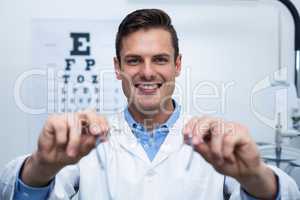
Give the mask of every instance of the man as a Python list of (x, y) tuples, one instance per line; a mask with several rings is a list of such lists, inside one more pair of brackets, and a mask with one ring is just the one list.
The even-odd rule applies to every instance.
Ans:
[[(255, 143), (251, 138), (247, 128), (240, 124), (206, 116), (190, 118), (181, 113), (180, 106), (172, 98), (175, 81), (181, 70), (181, 57), (178, 46), (178, 39), (169, 17), (165, 12), (155, 9), (143, 9), (129, 14), (122, 22), (119, 27), (116, 39), (116, 57), (114, 61), (116, 76), (122, 83), (123, 91), (128, 101), (128, 107), (120, 115), (107, 119), (91, 111), (50, 116), (44, 126), (38, 142), (38, 150), (31, 155), (19, 158), (9, 164), (4, 171), (1, 177), (1, 199), (69, 199), (78, 193), (80, 199), (89, 200), (103, 199), (140, 200), (148, 199), (163, 200), (173, 199), (177, 200), (216, 199), (280, 199), (284, 200), (300, 199), (296, 183), (282, 171), (274, 167), (270, 167), (263, 163), (261, 159)], [(94, 148), (98, 141), (103, 142)]]

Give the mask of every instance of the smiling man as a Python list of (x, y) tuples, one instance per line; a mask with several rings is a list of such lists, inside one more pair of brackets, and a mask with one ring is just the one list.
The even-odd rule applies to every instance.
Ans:
[[(207, 116), (197, 117), (189, 117), (183, 114), (180, 106), (172, 97), (175, 86), (175, 80), (181, 70), (181, 56), (179, 52), (177, 35), (169, 17), (165, 12), (157, 9), (145, 9), (135, 11), (126, 16), (119, 27), (116, 39), (116, 57), (114, 61), (116, 78), (122, 81), (123, 91), (128, 101), (128, 105), (122, 113), (107, 119), (91, 111), (50, 116), (44, 126), (39, 138), (37, 150), (31, 155), (21, 157), (8, 164), (1, 176), (0, 183), (0, 199), (70, 199), (78, 193), (81, 200), (148, 200), (180, 200), (263, 199), (278, 199), (287, 200), (300, 199), (300, 194), (294, 181), (278, 168), (268, 166), (262, 161), (255, 143), (251, 138), (247, 128), (241, 124)], [(95, 148), (98, 141), (103, 142)]]
[[(147, 27), (139, 30), (133, 29), (122, 32), (117, 37), (116, 45), (117, 53), (117, 57), (114, 61), (117, 79), (122, 80), (122, 85), (123, 91), (129, 102), (129, 110), (137, 122), (143, 123), (146, 118), (149, 122), (153, 122), (161, 124), (165, 122), (174, 109), (172, 99), (175, 83), (175, 78), (179, 75), (181, 68), (181, 57), (178, 53), (178, 40), (175, 31), (171, 32), (157, 25)], [(120, 30), (127, 29), (126, 25), (127, 19), (120, 26)], [(173, 34), (174, 39), (172, 40), (171, 34)]]

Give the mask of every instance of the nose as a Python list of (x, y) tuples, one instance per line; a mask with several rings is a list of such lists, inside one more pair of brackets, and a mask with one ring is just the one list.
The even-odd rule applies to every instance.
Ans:
[(140, 74), (141, 78), (144, 78), (146, 80), (151, 80), (155, 79), (155, 70), (150, 61), (146, 61), (143, 66), (141, 66), (140, 70)]

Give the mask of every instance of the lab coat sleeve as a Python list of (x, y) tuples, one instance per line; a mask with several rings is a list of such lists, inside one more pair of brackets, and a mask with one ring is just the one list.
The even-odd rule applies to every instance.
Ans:
[[(78, 165), (71, 165), (64, 168), (56, 175), (49, 195), (48, 200), (68, 200), (72, 198), (77, 192), (79, 187), (79, 170)], [(27, 156), (23, 156), (16, 159), (7, 164), (3, 170), (0, 175), (0, 199), (7, 200), (13, 200), (15, 189), (16, 182), (18, 179), (18, 175), (19, 171), (28, 155)]]
[(14, 200), (37, 200), (46, 199), (54, 184), (54, 181), (50, 181), (52, 182), (48, 185), (44, 187), (31, 187), (25, 184), (20, 178), (20, 172), (19, 175), (17, 182), (16, 180), (16, 184), (14, 192)]
[(22, 156), (12, 161), (5, 166), (3, 170), (0, 174), (0, 199), (7, 200), (12, 200), (13, 198), (15, 188), (15, 184), (17, 180), (18, 174), (19, 171), (21, 167), (27, 156)]
[[(279, 195), (278, 199), (283, 200), (300, 200), (300, 193), (297, 185), (293, 179), (280, 169), (276, 167), (270, 165), (269, 167), (272, 169), (277, 176), (278, 177)], [(255, 198), (251, 198), (248, 194), (247, 195), (241, 187), (239, 183), (234, 179), (229, 177), (226, 177), (225, 186), (227, 190), (231, 193), (230, 200), (255, 200)]]

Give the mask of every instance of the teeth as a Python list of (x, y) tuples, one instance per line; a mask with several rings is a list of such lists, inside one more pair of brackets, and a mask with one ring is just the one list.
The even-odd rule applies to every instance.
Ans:
[(158, 84), (140, 84), (139, 87), (143, 89), (154, 89), (158, 88)]
[(153, 89), (157, 88), (157, 85), (155, 84), (144, 84), (143, 83), (142, 88), (147, 89)]

